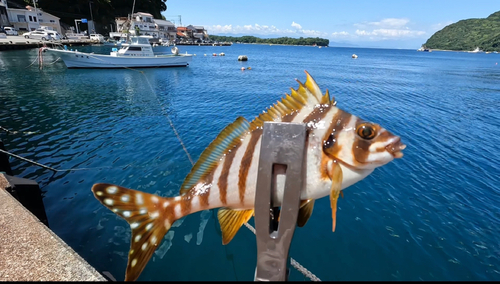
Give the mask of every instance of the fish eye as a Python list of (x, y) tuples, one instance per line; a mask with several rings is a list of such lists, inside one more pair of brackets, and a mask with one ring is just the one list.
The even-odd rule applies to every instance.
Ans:
[(373, 139), (376, 135), (377, 134), (376, 130), (374, 126), (370, 124), (365, 123), (359, 125), (356, 130), (357, 135), (364, 139), (369, 140)]

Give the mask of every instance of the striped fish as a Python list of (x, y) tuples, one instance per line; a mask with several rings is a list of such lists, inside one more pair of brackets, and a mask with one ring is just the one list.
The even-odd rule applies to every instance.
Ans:
[[(229, 243), (243, 224), (253, 217), (259, 155), (264, 121), (306, 123), (308, 132), (306, 142), (306, 181), (301, 193), (301, 206), (297, 222), (299, 226), (304, 226), (312, 213), (315, 199), (330, 196), (334, 232), (335, 228), (337, 200), (341, 190), (346, 188), (368, 176), (374, 169), (404, 155), (400, 152), (405, 148), (399, 138), (377, 124), (365, 121), (336, 107), (336, 99), (331, 99), (327, 90), (323, 96), (315, 80), (306, 72), (306, 80), (304, 84), (297, 80), (299, 87), (283, 98), (258, 116), (250, 123), (241, 116), (226, 127), (204, 151), (182, 184), (179, 197), (163, 197), (115, 185), (102, 183), (94, 184), (92, 190), (96, 198), (105, 206), (126, 220), (130, 224), (132, 235), (125, 280), (132, 281), (137, 279), (165, 235), (176, 220), (190, 214), (203, 210), (218, 208), (218, 218), (222, 232), (222, 244)], [(275, 187), (277, 192), (273, 195), (275, 207), (280, 205), (285, 180), (277, 178)]]

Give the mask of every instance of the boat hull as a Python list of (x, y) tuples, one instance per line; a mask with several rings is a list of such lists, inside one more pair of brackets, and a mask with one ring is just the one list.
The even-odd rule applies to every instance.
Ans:
[(116, 56), (86, 53), (76, 51), (72, 51), (55, 49), (47, 49), (47, 50), (56, 54), (63, 60), (67, 68), (71, 69), (82, 68), (100, 68), (105, 69), (128, 68), (149, 68), (172, 67), (184, 67), (189, 65), (189, 63), (192, 59), (192, 55), (159, 55), (152, 57), (144, 57), (140, 56), (136, 57)]

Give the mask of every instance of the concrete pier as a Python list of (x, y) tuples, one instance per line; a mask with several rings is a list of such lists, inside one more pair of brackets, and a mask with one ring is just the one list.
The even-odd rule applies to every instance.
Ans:
[(73, 39), (53, 41), (45, 41), (34, 39), (27, 39), (21, 36), (7, 36), (7, 38), (0, 38), (0, 51), (11, 50), (24, 49), (33, 48), (37, 48), (41, 47), (45, 45), (49, 47), (53, 47), (58, 45), (76, 46), (88, 45), (94, 43), (89, 39)]
[(108, 281), (70, 247), (47, 227), (4, 189), (11, 187), (4, 174), (0, 173), (0, 281)]

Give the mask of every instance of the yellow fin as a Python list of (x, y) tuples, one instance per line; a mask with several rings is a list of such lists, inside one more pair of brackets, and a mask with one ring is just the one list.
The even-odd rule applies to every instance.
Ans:
[(222, 233), (222, 241), (223, 245), (227, 244), (231, 241), (238, 231), (242, 225), (248, 221), (253, 215), (254, 211), (253, 209), (245, 210), (235, 210), (227, 208), (220, 208), (217, 214), (219, 221)]
[(330, 96), (328, 90), (328, 88), (325, 93), (321, 98), (320, 104), (321, 103), (322, 104), (330, 104), (331, 102)]
[(336, 221), (337, 203), (339, 195), (341, 191), (341, 186), (343, 177), (341, 168), (339, 164), (335, 162), (334, 162), (332, 166), (332, 168), (329, 174), (332, 181), (332, 183), (330, 193), (330, 200), (332, 212), (332, 230), (334, 233), (336, 225)]
[(225, 127), (203, 152), (184, 181), (181, 187), (180, 194), (182, 195), (189, 191), (193, 185), (215, 168), (224, 154), (235, 146), (241, 143), (240, 138), (247, 132), (250, 125), (243, 117), (238, 117), (234, 122)]
[(312, 77), (305, 71), (307, 77), (305, 85), (298, 80), (299, 86), (296, 90), (291, 87), (291, 95), (286, 93), (286, 96), (258, 116), (250, 123), (250, 132), (263, 126), (265, 121), (275, 121), (277, 122), (282, 121), (283, 117), (291, 114), (302, 109), (305, 106), (312, 107), (318, 104), (326, 104), (330, 103), (328, 92), (323, 96), (318, 86)]
[(307, 222), (311, 215), (313, 211), (314, 206), (314, 202), (313, 198), (308, 200), (302, 201), (303, 204), (300, 206), (297, 222), (297, 226), (299, 227), (303, 227)]
[(314, 96), (317, 100), (319, 103), (321, 100), (322, 96), (321, 91), (319, 87), (315, 81), (310, 74), (306, 71), (304, 71), (306, 74), (306, 79), (305, 86)]

